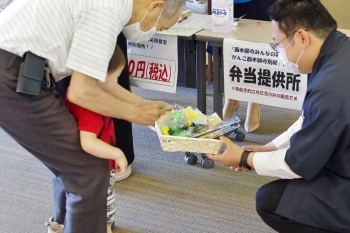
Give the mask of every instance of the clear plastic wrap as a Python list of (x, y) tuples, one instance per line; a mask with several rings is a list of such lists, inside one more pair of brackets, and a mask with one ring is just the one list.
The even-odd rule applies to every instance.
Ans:
[(197, 109), (190, 107), (185, 108), (176, 104), (172, 106), (171, 113), (166, 116), (169, 116), (161, 121), (163, 122), (158, 122), (160, 128), (163, 135), (167, 135), (183, 137), (198, 138), (203, 138), (207, 139), (212, 138), (216, 138), (222, 135), (239, 127), (239, 118), (237, 117), (230, 118), (229, 120), (223, 121), (221, 119), (216, 113), (207, 116)]

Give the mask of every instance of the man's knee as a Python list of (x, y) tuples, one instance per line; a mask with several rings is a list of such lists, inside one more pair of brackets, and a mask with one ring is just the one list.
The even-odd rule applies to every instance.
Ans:
[(271, 189), (269, 184), (266, 184), (259, 188), (256, 194), (256, 210), (257, 212), (260, 216), (265, 213), (271, 213), (271, 205), (269, 196), (270, 196), (273, 191)]
[(106, 192), (109, 184), (109, 175), (110, 177), (109, 169), (109, 165), (108, 160), (104, 160), (100, 159), (101, 160), (96, 160), (95, 166), (77, 167), (76, 171), (64, 172), (59, 172), (56, 174), (58, 179), (62, 185), (65, 191), (69, 193), (77, 193), (81, 195), (85, 195), (87, 196), (92, 195), (92, 196), (97, 194), (94, 192), (100, 193), (100, 190), (105, 190)]
[(60, 176), (59, 179), (60, 179), (65, 191), (67, 194), (66, 206), (70, 207), (71, 212), (70, 210), (69, 214), (76, 217), (81, 217), (84, 213), (89, 212), (94, 212), (98, 213), (97, 215), (101, 214), (106, 212), (106, 207), (107, 191), (109, 184), (109, 172), (107, 166), (106, 169), (102, 169), (98, 172), (91, 173), (85, 175), (87, 176), (72, 174), (65, 177)]
[(286, 187), (290, 181), (288, 180), (277, 180), (270, 183), (264, 185), (257, 191), (256, 196), (256, 209), (257, 211), (260, 216), (266, 214), (274, 214), (278, 206)]

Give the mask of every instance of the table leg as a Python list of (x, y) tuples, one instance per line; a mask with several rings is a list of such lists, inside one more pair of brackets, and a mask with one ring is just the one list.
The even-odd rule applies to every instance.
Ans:
[(206, 81), (205, 77), (206, 73), (206, 51), (205, 47), (206, 43), (205, 41), (197, 41), (196, 46), (196, 72), (197, 92), (197, 108), (204, 114), (206, 114)]
[(222, 119), (223, 99), (223, 89), (224, 84), (222, 72), (223, 67), (221, 59), (222, 59), (221, 53), (222, 49), (222, 48), (217, 46), (213, 46), (213, 102), (214, 112), (216, 112)]

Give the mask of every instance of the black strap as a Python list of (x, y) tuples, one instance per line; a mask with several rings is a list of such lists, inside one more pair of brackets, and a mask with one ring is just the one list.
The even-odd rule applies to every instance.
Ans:
[(248, 165), (247, 160), (248, 157), (251, 152), (252, 151), (244, 150), (241, 156), (241, 161), (240, 159), (239, 167), (245, 168), (249, 170), (253, 169)]

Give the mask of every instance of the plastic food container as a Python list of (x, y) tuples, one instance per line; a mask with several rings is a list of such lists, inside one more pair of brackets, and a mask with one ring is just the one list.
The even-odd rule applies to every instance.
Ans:
[(233, 26), (235, 27), (239, 26), (240, 21), (239, 18), (234, 18)]

